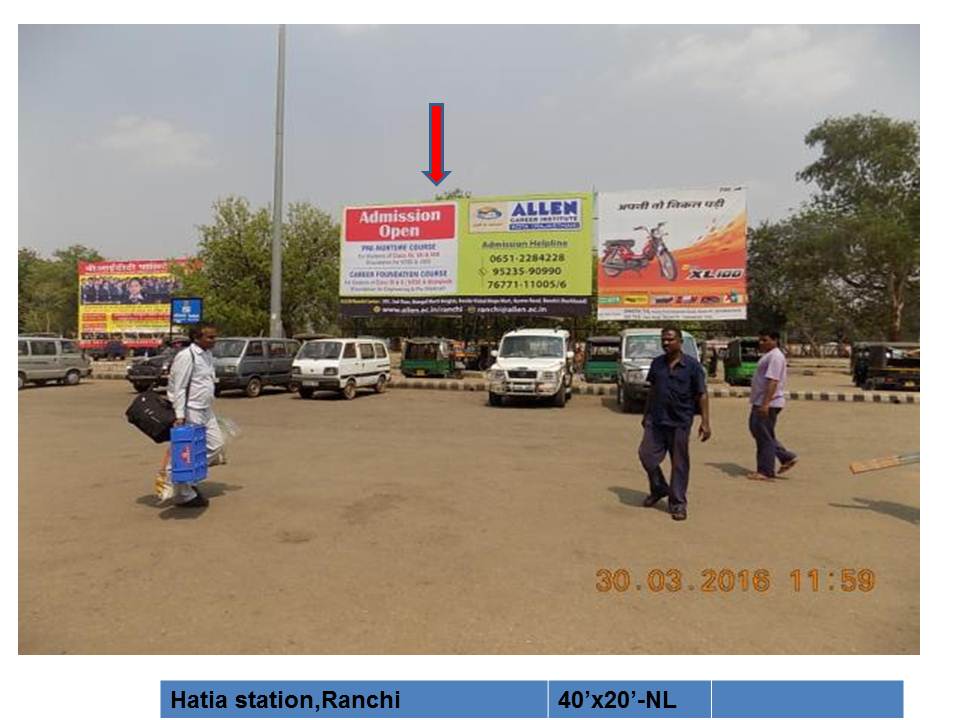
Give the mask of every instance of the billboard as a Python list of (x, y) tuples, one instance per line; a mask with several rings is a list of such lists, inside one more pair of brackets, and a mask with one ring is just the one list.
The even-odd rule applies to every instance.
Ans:
[(459, 315), (463, 313), (485, 313), (550, 316), (587, 314), (592, 291), (591, 266), (593, 202), (590, 193), (560, 193), (459, 199), (439, 202), (345, 208), (342, 225), (340, 281), (341, 313), (346, 316), (393, 315)]
[(598, 194), (597, 285), (597, 314), (599, 320), (718, 320), (745, 319), (747, 306), (746, 230), (747, 226), (745, 188), (737, 186), (694, 189), (669, 189), (603, 193)]
[[(80, 262), (78, 266), (78, 328), (80, 347), (88, 349), (103, 347), (110, 339), (120, 339), (130, 348), (148, 348), (158, 346), (169, 331), (170, 321), (171, 298), (178, 290), (177, 280), (170, 271), (171, 260), (137, 260), (130, 261)], [(174, 260), (183, 265), (187, 260)]]

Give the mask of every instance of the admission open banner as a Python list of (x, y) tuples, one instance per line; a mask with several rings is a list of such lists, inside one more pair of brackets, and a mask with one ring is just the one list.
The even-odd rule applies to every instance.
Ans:
[(345, 208), (342, 225), (340, 281), (341, 311), (345, 316), (384, 315), (459, 315), (463, 313), (484, 313), (563, 316), (588, 314), (591, 293), (592, 197), (588, 192), (458, 199), (442, 202)]
[(747, 309), (746, 214), (745, 187), (645, 190), (598, 194), (599, 222), (597, 252), (598, 320), (718, 320), (745, 319)]

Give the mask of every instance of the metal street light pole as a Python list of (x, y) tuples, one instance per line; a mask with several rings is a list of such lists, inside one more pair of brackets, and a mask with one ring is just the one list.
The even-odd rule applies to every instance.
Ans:
[(273, 214), (270, 325), (270, 336), (275, 337), (284, 337), (281, 315), (282, 309), (282, 267), (281, 244), (282, 210), (283, 158), (284, 94), (285, 74), (285, 26), (280, 24), (279, 29), (276, 116), (275, 159)]

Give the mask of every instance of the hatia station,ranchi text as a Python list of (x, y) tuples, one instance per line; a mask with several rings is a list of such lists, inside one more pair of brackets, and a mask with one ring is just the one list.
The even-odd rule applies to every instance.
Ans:
[(228, 695), (210, 690), (197, 693), (190, 693), (183, 690), (171, 690), (170, 708), (174, 710), (193, 709), (295, 709), (345, 709), (400, 709), (400, 691), (395, 689), (392, 693), (382, 690), (376, 693), (341, 693), (331, 690), (324, 690), (316, 694), (306, 693), (287, 693), (277, 690), (266, 693), (251, 692), (234, 694), (232, 707)]

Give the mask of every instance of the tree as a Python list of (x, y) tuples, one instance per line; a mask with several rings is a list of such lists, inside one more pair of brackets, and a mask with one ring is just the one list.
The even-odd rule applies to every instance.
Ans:
[(901, 336), (907, 300), (918, 298), (920, 247), (920, 194), (919, 127), (915, 122), (898, 121), (876, 114), (858, 116), (826, 119), (805, 136), (807, 146), (820, 148), (822, 157), (798, 173), (798, 179), (819, 186), (810, 208), (820, 223), (817, 235), (823, 251), (829, 255), (829, 269), (846, 288), (855, 291), (868, 316), (876, 315), (889, 340), (897, 340)]
[[(183, 293), (204, 297), (204, 315), (226, 334), (258, 335), (269, 331), (270, 286), (271, 278), (271, 213), (269, 208), (252, 209), (245, 198), (229, 197), (213, 203), (214, 218), (212, 224), (200, 226), (201, 238), (195, 264), (173, 271), (181, 278)], [(283, 275), (282, 322), (287, 335), (301, 331), (336, 331), (336, 311), (338, 299), (339, 247), (339, 228), (327, 214), (305, 203), (290, 205), (282, 231), (282, 271)]]
[(839, 339), (847, 334), (850, 300), (845, 294), (846, 289), (827, 270), (827, 260), (817, 234), (819, 220), (815, 213), (800, 213), (777, 224), (764, 223), (748, 232), (748, 260), (750, 271), (748, 278), (749, 328), (754, 333), (766, 328), (783, 328), (791, 338), (817, 347), (820, 343)]
[(306, 203), (290, 205), (284, 233), (283, 276), (283, 323), (288, 332), (305, 331), (338, 334), (339, 292), (339, 227), (328, 214)]
[(77, 330), (78, 310), (78, 262), (83, 261), (98, 261), (103, 259), (98, 251), (81, 245), (75, 245), (54, 251), (52, 260), (41, 258), (35, 251), (21, 248), (18, 252), (18, 328), (25, 332), (55, 332), (65, 335), (75, 335)]
[(436, 194), (434, 199), (437, 201), (443, 201), (455, 199), (470, 198), (472, 192), (463, 190), (458, 187), (451, 190), (441, 193)]

